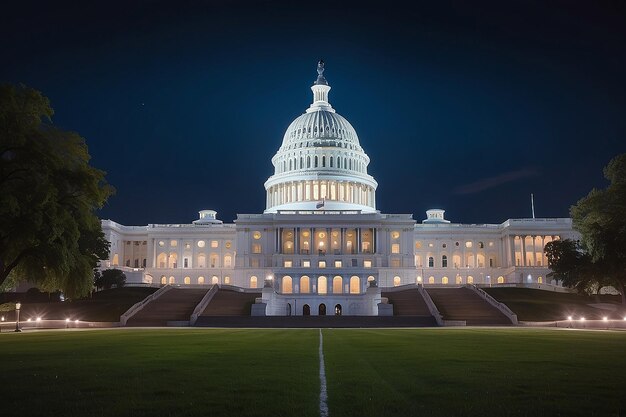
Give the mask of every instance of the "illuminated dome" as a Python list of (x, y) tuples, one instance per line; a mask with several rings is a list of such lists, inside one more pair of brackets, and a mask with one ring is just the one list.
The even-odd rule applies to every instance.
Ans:
[(331, 89), (323, 75), (324, 65), (322, 60), (318, 64), (318, 78), (311, 88), (313, 92), (313, 102), (304, 114), (295, 119), (286, 130), (281, 147), (272, 159), (276, 171), (265, 183), (267, 194), (266, 212), (275, 212), (279, 210), (312, 210), (316, 209), (337, 210), (360, 210), (364, 212), (375, 212), (375, 191), (378, 183), (366, 172), (370, 160), (361, 147), (355, 130), (345, 118), (336, 113), (328, 101), (328, 94)]

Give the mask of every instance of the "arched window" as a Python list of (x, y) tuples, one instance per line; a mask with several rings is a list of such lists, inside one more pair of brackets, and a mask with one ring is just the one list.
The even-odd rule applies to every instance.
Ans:
[(304, 293), (306, 294), (310, 293), (310, 280), (308, 276), (302, 276), (300, 279), (300, 293)]
[(257, 277), (255, 276), (251, 276), (250, 279), (250, 288), (257, 288)]
[(215, 268), (219, 267), (218, 262), (219, 259), (217, 254), (211, 254), (210, 257), (210, 268)]
[(447, 262), (448, 260), (446, 255), (442, 255), (442, 266), (443, 268), (447, 268)]
[(335, 316), (341, 316), (342, 314), (342, 306), (340, 304), (336, 304), (335, 307)]
[(401, 283), (401, 278), (399, 276), (395, 276), (393, 279), (393, 285), (395, 286), (399, 286)]
[(329, 159), (329, 167), (331, 167), (332, 169), (333, 165), (333, 156), (330, 156)]
[(322, 316), (326, 315), (326, 305), (322, 303), (322, 304), (319, 305), (318, 310), (318, 315)]
[(292, 285), (292, 278), (289, 276), (284, 276), (282, 279), (282, 293), (285, 294), (290, 294), (293, 292)]
[(473, 284), (474, 282), (474, 280), (472, 276), (468, 276), (467, 279), (467, 283), (469, 284)]
[(462, 284), (462, 277), (459, 275), (457, 275), (456, 280), (456, 284)]
[(505, 278), (503, 276), (499, 276), (497, 279), (497, 283), (500, 284), (506, 283), (505, 282)]
[(433, 268), (434, 266), (434, 257), (430, 256), (429, 258), (428, 256), (428, 266), (429, 268)]
[[(160, 253), (157, 258), (157, 266), (160, 268), (166, 268), (167, 264), (167, 255), (164, 253)], [(116, 265), (115, 262), (114, 265)]]
[(143, 258), (142, 264), (142, 268), (146, 268), (147, 263), (147, 259), (145, 258)]
[(169, 284), (175, 284), (175, 277), (171, 276), (170, 276), (169, 280)]
[(184, 278), (184, 284), (189, 285), (191, 282), (190, 278), (191, 277), (187, 276), (185, 277)]
[(327, 292), (327, 278), (324, 276), (319, 276), (317, 282), (317, 293), (320, 294), (326, 294)]
[(315, 155), (314, 160), (314, 167), (318, 167), (318, 157), (319, 156)]
[(219, 278), (216, 276), (212, 276), (211, 283), (214, 284), (219, 284)]
[(203, 254), (198, 254), (197, 257), (197, 267), (200, 268), (205, 268), (206, 266), (206, 256)]
[(537, 279), (537, 281), (540, 285), (541, 284), (543, 283), (543, 279), (540, 275)]
[(434, 276), (430, 276), (428, 280), (429, 285), (430, 284), (434, 284), (435, 283), (435, 279)]
[(342, 277), (340, 276), (335, 276), (333, 279), (333, 294), (340, 294), (343, 292), (342, 289)]
[(224, 258), (224, 267), (231, 267), (232, 265), (232, 259), (231, 255), (225, 255)]
[(311, 160), (310, 156), (307, 156), (307, 168), (310, 168), (311, 166)]
[(165, 275), (163, 275), (162, 277), (161, 275), (161, 279), (160, 281), (162, 285), (166, 285), (167, 283), (167, 279)]
[(310, 306), (308, 304), (304, 304), (303, 307), (303, 316), (309, 316), (310, 314)]
[(350, 279), (350, 294), (359, 294), (360, 292), (360, 278), (357, 276), (352, 276)]
[(198, 284), (200, 284), (201, 285), (205, 283), (205, 280), (203, 276), (200, 276), (200, 278), (199, 276), (197, 280)]
[(449, 283), (448, 279), (449, 278), (444, 276), (442, 279), (442, 284), (447, 284)]
[(322, 157), (322, 167), (326, 167), (326, 159), (325, 155), (323, 156)]

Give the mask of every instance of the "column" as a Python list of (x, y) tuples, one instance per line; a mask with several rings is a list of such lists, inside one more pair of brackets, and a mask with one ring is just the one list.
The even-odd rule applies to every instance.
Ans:
[(533, 266), (537, 266), (537, 261), (536, 244), (535, 245), (536, 237), (538, 236), (534, 235), (532, 237), (533, 242), (532, 246), (533, 250), (532, 262)]
[(521, 235), (521, 256), (522, 260), (521, 265), (525, 267), (526, 265), (527, 267), (526, 258), (526, 245), (525, 238), (526, 240), (526, 235)]

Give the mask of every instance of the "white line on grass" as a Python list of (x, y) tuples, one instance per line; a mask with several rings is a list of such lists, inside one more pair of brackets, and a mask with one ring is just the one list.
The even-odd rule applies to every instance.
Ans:
[(323, 347), (323, 340), (322, 331), (320, 327), (319, 332), (319, 344), (320, 372), (320, 417), (328, 417), (327, 392), (327, 385), (326, 380), (324, 360)]

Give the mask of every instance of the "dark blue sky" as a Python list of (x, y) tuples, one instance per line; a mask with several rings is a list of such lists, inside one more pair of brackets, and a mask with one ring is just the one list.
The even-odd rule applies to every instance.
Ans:
[(271, 158), (279, 147), (287, 125), (309, 106), (317, 59), (326, 60), (331, 104), (354, 125), (371, 162), (369, 172), (378, 180), (377, 205), (385, 213), (411, 213), (421, 221), (427, 208), (444, 207), (450, 220), (469, 223), (500, 222), (507, 218), (530, 217), (530, 192), (534, 193), (537, 217), (567, 216), (569, 207), (593, 187), (604, 186), (602, 168), (614, 156), (626, 150), (626, 2), (520, 1), (474, 2), (264, 2), (260, 1), (166, 2), (22, 2), (3, 7), (0, 17), (0, 82), (23, 83), (38, 89), (50, 98), (55, 111), (54, 123), (85, 136), (95, 165), (107, 172), (108, 181), (118, 189), (100, 215), (127, 224), (191, 222), (200, 209), (213, 208), (224, 221), (232, 221), (237, 213), (260, 213), (265, 207), (264, 181), (272, 174)]

